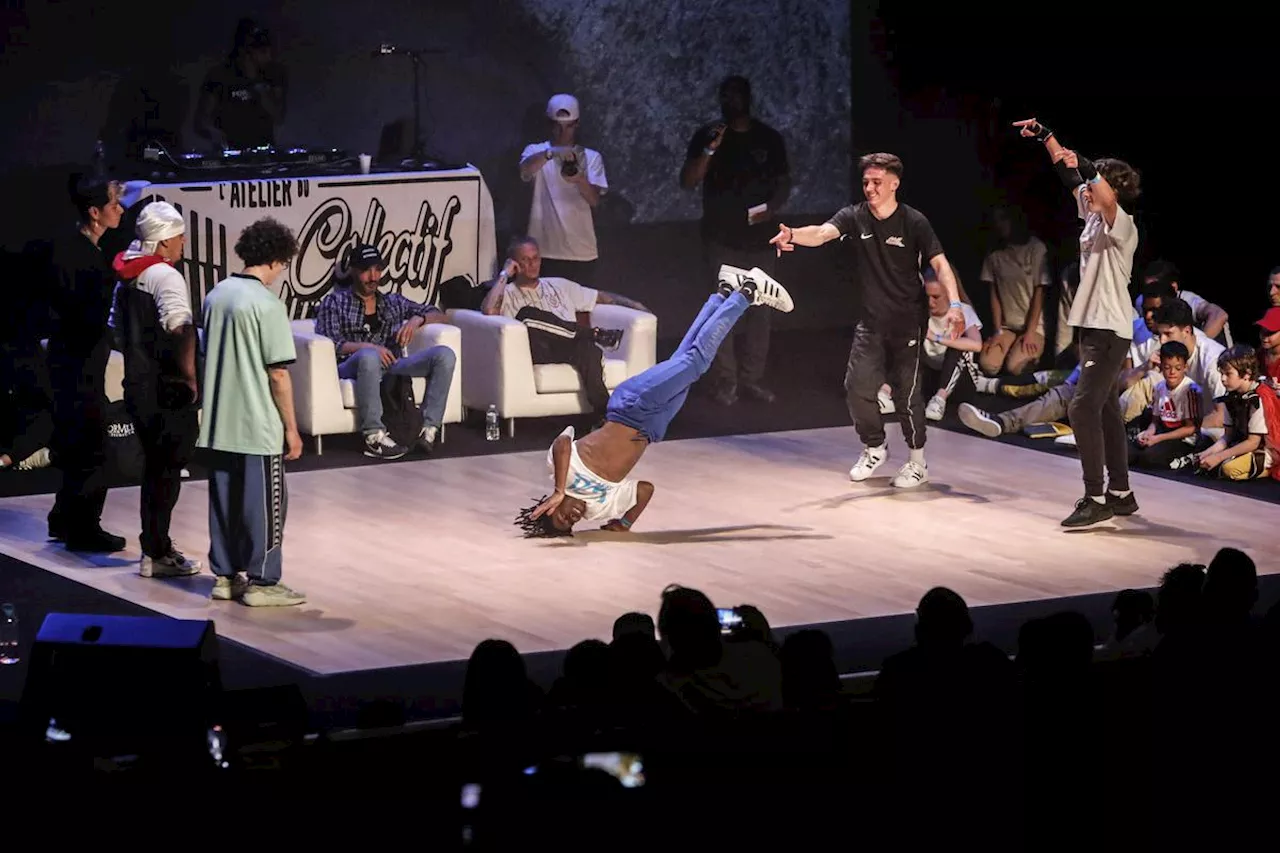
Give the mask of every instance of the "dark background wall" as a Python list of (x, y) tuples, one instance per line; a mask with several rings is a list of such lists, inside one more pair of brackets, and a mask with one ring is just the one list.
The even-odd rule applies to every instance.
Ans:
[[(63, 224), (68, 213), (61, 188), (67, 168), (86, 157), (108, 117), (138, 109), (137, 92), (147, 91), (155, 119), (187, 133), (194, 90), (209, 65), (226, 52), (237, 17), (255, 15), (272, 29), (291, 77), (290, 106), (281, 141), (373, 152), (384, 124), (411, 115), (408, 61), (369, 55), (383, 41), (439, 51), (426, 61), (423, 104), (428, 148), (444, 160), (475, 162), (495, 196), (500, 239), (524, 227), (529, 198), (514, 169), (522, 144), (544, 137), (542, 109), (550, 93), (571, 90), (583, 101), (583, 139), (604, 152), (614, 194), (599, 223), (604, 271), (613, 289), (636, 295), (657, 311), (664, 334), (675, 334), (694, 313), (709, 283), (698, 273), (697, 196), (677, 189), (676, 172), (691, 130), (716, 114), (714, 86), (725, 73), (747, 73), (755, 84), (757, 113), (786, 135), (798, 185), (786, 215), (794, 225), (820, 221), (857, 192), (850, 161), (868, 150), (893, 150), (907, 162), (901, 198), (929, 214), (968, 290), (982, 303), (975, 277), (989, 244), (984, 215), (996, 200), (1020, 203), (1060, 261), (1071, 259), (1076, 231), (1071, 208), (1038, 146), (1017, 138), (1009, 122), (1036, 114), (1087, 156), (1123, 156), (1143, 171), (1146, 191), (1137, 211), (1143, 233), (1139, 261), (1166, 255), (1184, 268), (1185, 285), (1226, 306), (1245, 335), (1263, 303), (1265, 273), (1280, 260), (1270, 207), (1278, 189), (1271, 114), (1277, 80), (1266, 21), (1237, 11), (1221, 24), (1109, 9), (1103, 17), (1019, 6), (928, 10), (868, 2), (788, 3), (783, 0), (649, 4), (537, 0), (353, 4), (277, 0), (226, 5), (44, 1), (4, 3), (0, 87), (7, 119), (0, 123), (0, 175), (22, 214), (5, 216), (0, 243), (13, 247)], [(799, 309), (780, 324), (806, 328), (847, 327), (856, 312), (856, 295), (836, 245), (784, 258), (778, 276), (797, 293)]]

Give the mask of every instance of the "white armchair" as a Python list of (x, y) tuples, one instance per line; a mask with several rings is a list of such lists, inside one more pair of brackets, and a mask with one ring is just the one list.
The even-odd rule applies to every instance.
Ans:
[[(358, 429), (355, 410), (354, 380), (338, 379), (335, 343), (331, 340), (315, 332), (313, 320), (291, 320), (297, 358), (290, 368), (297, 421), (300, 433), (315, 436), (317, 456), (322, 453), (322, 439), (324, 435), (353, 433)], [(456, 326), (434, 322), (424, 326), (416, 332), (408, 347), (409, 352), (416, 352), (438, 344), (450, 347), (458, 358), (443, 418), (443, 424), (461, 422), (463, 413), (462, 382), (462, 335)], [(416, 399), (421, 402), (425, 389), (425, 379), (415, 378), (413, 382)], [(444, 439), (444, 429), (442, 424), (440, 440)]]
[[(522, 322), (502, 316), (487, 316), (474, 310), (454, 309), (448, 312), (452, 323), (461, 329), (464, 354), (462, 373), (462, 402), (466, 408), (485, 412), (493, 403), (506, 421), (508, 435), (514, 435), (515, 418), (579, 414), (590, 410), (579, 376), (571, 364), (533, 365), (531, 357), (527, 329)], [(597, 327), (623, 329), (623, 337), (618, 349), (604, 354), (604, 383), (611, 390), (623, 381), (654, 365), (656, 359), (657, 319), (655, 315), (618, 306), (598, 304), (592, 313), (591, 324)]]

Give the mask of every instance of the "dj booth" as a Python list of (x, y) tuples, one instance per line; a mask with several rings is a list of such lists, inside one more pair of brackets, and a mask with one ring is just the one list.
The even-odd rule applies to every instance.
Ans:
[(241, 266), (233, 248), (244, 226), (269, 215), (291, 228), (298, 239), (299, 252), (274, 286), (293, 319), (309, 318), (329, 289), (348, 249), (361, 241), (377, 245), (388, 264), (382, 280), (384, 292), (397, 292), (417, 302), (435, 303), (441, 283), (459, 275), (477, 284), (496, 275), (496, 238), (492, 197), (479, 171), (472, 166), (362, 174), (353, 161), (327, 162), (315, 157), (312, 162), (249, 164), (216, 168), (217, 164), (195, 164), (127, 182), (124, 205), (134, 212), (150, 201), (163, 200), (174, 204), (188, 219), (183, 268), (197, 312), (207, 291)]

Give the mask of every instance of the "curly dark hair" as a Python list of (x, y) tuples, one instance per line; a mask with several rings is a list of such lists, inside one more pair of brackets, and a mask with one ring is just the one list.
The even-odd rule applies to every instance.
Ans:
[(535, 519), (531, 514), (550, 496), (545, 495), (535, 500), (530, 506), (519, 511), (513, 524), (522, 528), (524, 532), (524, 538), (550, 538), (572, 536), (572, 530), (561, 530), (554, 525), (551, 513), (547, 513)]
[(289, 228), (274, 218), (267, 217), (254, 222), (243, 230), (234, 247), (235, 252), (248, 267), (264, 266), (276, 262), (287, 263), (297, 254), (298, 246), (295, 236)]
[(1141, 193), (1141, 178), (1140, 173), (1126, 162), (1111, 157), (1097, 160), (1094, 164), (1099, 173), (1103, 175), (1121, 202), (1133, 202)]

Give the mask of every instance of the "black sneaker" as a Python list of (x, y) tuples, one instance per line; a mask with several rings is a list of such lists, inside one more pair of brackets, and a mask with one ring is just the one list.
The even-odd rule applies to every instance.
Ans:
[(385, 460), (397, 460), (408, 454), (408, 448), (396, 443), (384, 429), (365, 436), (366, 445), (364, 451), (364, 456)]
[(1119, 497), (1109, 492), (1106, 495), (1107, 504), (1116, 516), (1129, 516), (1138, 512), (1139, 507), (1135, 497), (1131, 490), (1129, 494), (1123, 497)]
[(1109, 502), (1098, 502), (1091, 497), (1087, 496), (1076, 502), (1075, 508), (1071, 515), (1061, 522), (1061, 526), (1069, 528), (1079, 528), (1086, 527), (1114, 518), (1115, 512)]
[(126, 541), (124, 537), (113, 535), (100, 528), (82, 533), (67, 534), (65, 538), (65, 546), (68, 551), (92, 553), (112, 553), (124, 550), (126, 546)]
[(427, 428), (423, 427), (415, 441), (415, 447), (420, 451), (428, 455), (433, 454), (439, 441), (441, 428), (437, 427), (434, 435), (428, 438), (427, 433)]

